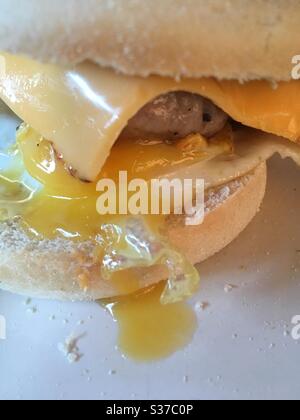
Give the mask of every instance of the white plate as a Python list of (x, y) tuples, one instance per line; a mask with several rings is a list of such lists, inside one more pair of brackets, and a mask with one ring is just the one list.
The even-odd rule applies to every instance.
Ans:
[[(292, 328), (291, 319), (300, 312), (300, 252), (300, 225), (299, 220), (300, 198), (300, 171), (293, 163), (275, 158), (270, 164), (268, 192), (261, 212), (245, 232), (232, 244), (220, 254), (201, 265), (202, 288), (195, 300), (207, 301), (211, 305), (206, 311), (199, 313), (199, 328), (192, 343), (183, 351), (177, 353), (168, 359), (153, 364), (140, 364), (124, 358), (116, 348), (117, 326), (97, 304), (80, 304), (34, 301), (28, 306), (24, 305), (24, 298), (0, 292), (0, 314), (5, 316), (7, 323), (7, 340), (0, 342), (0, 399), (231, 399), (300, 398), (300, 385), (299, 342), (292, 339), (291, 334)], [(72, 332), (85, 335), (78, 344), (84, 357), (76, 364), (70, 365), (56, 347)], [(224, 288), (228, 284), (237, 285), (230, 293), (225, 293)], [(38, 312), (32, 313), (27, 309), (34, 307)], [(79, 320), (85, 320), (82, 326), (77, 325)], [(54, 315), (56, 320), (49, 320)]]

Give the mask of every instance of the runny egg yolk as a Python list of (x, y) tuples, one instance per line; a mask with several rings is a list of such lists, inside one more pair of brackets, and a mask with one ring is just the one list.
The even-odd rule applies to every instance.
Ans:
[(163, 292), (164, 284), (162, 283), (158, 285), (139, 292), (128, 297), (102, 302), (115, 321), (118, 323), (119, 332), (118, 345), (119, 350), (126, 356), (141, 362), (146, 362), (160, 359), (169, 356), (176, 351), (185, 347), (192, 339), (197, 327), (197, 319), (194, 311), (186, 302), (179, 302), (168, 305), (161, 305), (160, 301), (160, 297)]
[[(101, 247), (101, 240), (106, 240), (104, 226), (108, 225), (123, 228), (125, 222), (121, 218), (109, 216), (103, 217), (96, 212), (96, 202), (98, 195), (95, 183), (82, 182), (66, 168), (64, 163), (57, 155), (51, 143), (40, 136), (28, 126), (24, 125), (17, 132), (17, 146), (1, 153), (1, 162), (2, 170), (0, 175), (1, 205), (6, 211), (6, 216), (19, 216), (21, 223), (28, 233), (38, 238), (54, 238), (60, 235), (69, 239), (83, 241), (97, 238), (95, 245), (98, 249), (98, 256), (103, 257), (104, 251)], [(164, 305), (160, 302), (167, 289), (165, 282), (132, 295), (138, 287), (139, 282), (129, 270), (112, 272), (111, 280), (121, 295), (129, 295), (128, 297), (102, 302), (119, 324), (119, 349), (127, 356), (140, 361), (154, 360), (168, 356), (185, 345), (191, 340), (197, 324), (195, 315), (190, 307), (183, 301)], [(202, 138), (193, 137), (172, 146), (160, 141), (138, 142), (123, 141), (117, 143), (113, 150), (110, 158), (99, 177), (109, 177), (116, 180), (120, 170), (128, 171), (129, 178), (142, 177), (146, 179), (158, 175), (170, 166), (176, 168), (188, 162), (207, 157), (209, 147)], [(145, 220), (154, 236), (161, 236), (160, 228), (163, 224), (163, 218), (148, 216)], [(197, 284), (196, 271), (182, 259), (182, 264), (188, 275), (194, 277), (194, 284)], [(211, 144), (211, 148), (231, 149), (229, 144), (216, 145)], [(122, 247), (126, 249), (126, 244), (121, 244), (116, 240), (114, 246), (118, 252)], [(83, 288), (88, 285), (88, 280), (78, 276)], [(154, 263), (159, 261), (160, 255), (151, 255)]]

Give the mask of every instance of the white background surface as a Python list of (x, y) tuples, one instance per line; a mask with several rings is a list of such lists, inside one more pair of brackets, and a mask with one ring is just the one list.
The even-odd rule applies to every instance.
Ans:
[[(283, 162), (276, 158), (271, 161), (267, 196), (261, 212), (241, 237), (222, 252), (199, 267), (202, 277), (202, 288), (195, 300), (210, 302), (210, 308), (198, 314), (199, 327), (192, 343), (183, 351), (177, 353), (168, 359), (153, 364), (140, 364), (124, 358), (116, 348), (117, 326), (108, 315), (96, 304), (74, 304), (38, 301), (33, 301), (29, 307), (38, 309), (35, 314), (29, 313), (24, 298), (0, 292), (0, 313), (7, 319), (7, 341), (0, 341), (0, 399), (174, 399), (229, 399), (300, 398), (300, 342), (294, 341), (290, 334), (292, 329), (291, 320), (294, 315), (300, 314), (300, 252), (300, 194), (300, 172), (296, 166), (288, 161)], [(84, 357), (76, 364), (70, 365), (56, 347), (72, 332), (86, 334), (78, 344)], [(224, 286), (229, 283), (238, 286), (230, 293), (224, 293)], [(84, 320), (84, 325), (78, 326), (78, 320)], [(55, 320), (49, 320), (54, 314)]]

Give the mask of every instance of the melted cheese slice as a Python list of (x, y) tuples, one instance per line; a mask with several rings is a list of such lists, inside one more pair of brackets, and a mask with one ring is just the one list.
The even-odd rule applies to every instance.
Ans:
[(237, 121), (245, 125), (288, 138), (294, 141), (300, 141), (300, 81), (294, 81), (279, 84), (276, 89), (267, 82), (252, 82), (243, 85), (233, 81), (220, 82), (213, 79), (186, 80), (176, 81), (170, 78), (150, 77), (146, 79), (120, 75), (90, 63), (85, 63), (74, 68), (65, 68), (43, 64), (27, 59), (6, 54), (1, 54), (5, 64), (5, 72), (0, 72), (0, 98), (20, 117), (44, 137), (52, 141), (56, 149), (70, 166), (75, 169), (80, 177), (87, 180), (95, 180), (99, 174), (111, 151), (112, 147), (130, 118), (147, 103), (163, 93), (180, 90), (197, 93), (210, 99)]

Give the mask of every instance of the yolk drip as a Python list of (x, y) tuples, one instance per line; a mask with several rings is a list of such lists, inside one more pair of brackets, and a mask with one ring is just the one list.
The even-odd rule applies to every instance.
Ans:
[[(139, 249), (136, 256), (124, 239), (124, 235), (118, 234), (117, 230), (124, 227), (124, 218), (100, 216), (96, 211), (96, 202), (98, 195), (96, 191), (96, 183), (85, 183), (71, 175), (57, 155), (52, 145), (27, 126), (19, 128), (16, 146), (0, 153), (1, 169), (0, 180), (1, 206), (8, 213), (2, 217), (21, 216), (21, 221), (29, 233), (40, 238), (54, 238), (59, 235), (79, 241), (97, 238), (97, 258), (104, 258), (103, 241), (111, 242), (115, 251), (120, 252), (126, 250), (133, 259), (134, 264), (139, 264), (138, 258), (144, 259), (150, 266), (160, 259), (160, 255), (143, 255)], [(119, 326), (119, 348), (127, 356), (140, 361), (156, 360), (170, 355), (190, 342), (195, 331), (197, 323), (195, 315), (191, 308), (182, 301), (166, 305), (162, 303), (162, 295), (169, 301), (176, 300), (176, 292), (166, 293), (172, 289), (172, 283), (168, 282), (168, 286), (164, 283), (133, 294), (139, 287), (139, 280), (130, 265), (122, 270), (112, 271), (110, 279), (115, 290), (126, 297), (101, 303), (108, 309)], [(128, 170), (129, 178), (137, 176), (151, 177), (169, 165), (175, 167), (194, 160), (203, 158), (207, 153), (207, 149), (199, 148), (196, 152), (187, 147), (190, 143), (185, 141), (184, 147), (173, 147), (162, 142), (134, 143), (124, 140), (116, 144), (109, 161), (104, 167), (101, 176), (116, 179), (119, 170)], [(178, 254), (174, 253), (173, 257), (184, 269), (189, 283), (182, 283), (187, 293), (193, 292), (198, 281), (196, 271)], [(159, 229), (163, 221), (161, 217), (154, 221), (149, 215), (146, 220), (151, 234), (158, 241), (160, 234)], [(170, 256), (173, 250), (166, 249)], [(88, 282), (83, 285), (88, 287)]]
[(126, 356), (142, 362), (156, 360), (170, 356), (176, 351), (185, 347), (192, 339), (197, 327), (197, 318), (192, 308), (187, 303), (182, 302), (166, 305), (160, 304), (160, 297), (165, 286), (163, 283), (156, 286), (139, 292), (131, 296), (111, 301), (102, 302), (114, 319), (118, 323), (119, 331), (118, 346), (121, 352)]

